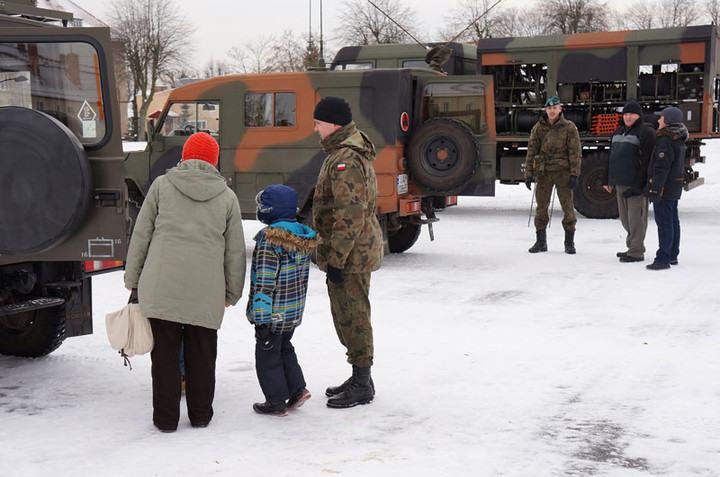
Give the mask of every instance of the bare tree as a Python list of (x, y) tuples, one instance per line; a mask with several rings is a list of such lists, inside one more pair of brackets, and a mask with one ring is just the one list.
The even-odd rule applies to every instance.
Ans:
[(229, 65), (226, 61), (217, 59), (211, 58), (206, 64), (203, 70), (203, 78), (210, 78), (225, 75), (232, 73), (231, 69)]
[(541, 0), (539, 10), (547, 20), (547, 27), (545, 33), (555, 33), (566, 34), (599, 31), (607, 30), (607, 7), (605, 3), (600, 3), (596, 0)]
[(170, 75), (173, 71), (186, 67), (186, 60), (190, 45), (192, 30), (186, 20), (172, 4), (172, 0), (117, 0), (113, 5), (112, 25), (123, 43), (123, 53), (131, 79), (134, 94), (139, 94), (141, 98), (140, 104), (133, 98), (132, 104), (134, 124), (138, 139), (144, 137), (145, 118), (159, 80)]
[(705, 20), (717, 25), (720, 18), (720, 0), (706, 0), (704, 4), (708, 17), (710, 17)]
[(664, 28), (669, 27), (683, 27), (697, 22), (699, 18), (697, 12), (696, 4), (694, 0), (659, 0), (659, 26)]
[(617, 29), (649, 29), (658, 27), (659, 23), (659, 18), (658, 11), (659, 7), (658, 2), (652, 2), (640, 0), (632, 4), (626, 9), (621, 12), (615, 11), (611, 13), (612, 22)]
[(451, 10), (445, 20), (449, 27), (440, 30), (440, 34), (442, 38), (449, 40), (457, 36), (462, 31), (463, 33), (456, 39), (459, 41), (477, 41), (478, 39), (487, 38), (498, 35), (504, 12), (496, 6), (492, 8), (497, 0), (462, 0), (457, 8)]
[(265, 35), (246, 43), (241, 47), (235, 46), (230, 49), (227, 54), (229, 59), (228, 63), (231, 69), (235, 72), (246, 74), (256, 74), (272, 72), (276, 70), (275, 60), (273, 56), (273, 45), (277, 40), (275, 36), (271, 35)]
[(339, 40), (345, 45), (358, 45), (404, 43), (413, 41), (411, 37), (400, 28), (397, 24), (401, 25), (417, 37), (411, 30), (411, 26), (415, 25), (415, 11), (404, 5), (401, 0), (375, 0), (374, 3), (398, 24), (390, 20), (366, 0), (345, 0), (340, 17), (341, 19), (336, 30)]
[(290, 30), (285, 30), (282, 36), (277, 39), (272, 46), (272, 57), (271, 61), (274, 65), (274, 71), (288, 72), (295, 71), (303, 71), (309, 64), (307, 61), (307, 48), (303, 45), (304, 41), (299, 38)]
[(497, 16), (494, 36), (505, 37), (527, 37), (538, 36), (546, 33), (547, 21), (543, 14), (535, 8), (525, 9), (512, 8), (502, 9)]

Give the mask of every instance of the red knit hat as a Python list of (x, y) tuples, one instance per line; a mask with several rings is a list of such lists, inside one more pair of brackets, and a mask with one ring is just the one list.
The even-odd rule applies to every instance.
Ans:
[(199, 132), (191, 135), (187, 140), (182, 151), (182, 160), (193, 159), (202, 160), (207, 162), (214, 166), (217, 166), (219, 153), (219, 145), (213, 137), (204, 132)]

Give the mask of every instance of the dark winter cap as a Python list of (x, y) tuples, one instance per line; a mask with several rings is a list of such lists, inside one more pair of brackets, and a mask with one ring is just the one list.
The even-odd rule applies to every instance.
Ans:
[(219, 153), (219, 145), (212, 136), (204, 132), (199, 132), (191, 135), (187, 140), (182, 151), (182, 160), (195, 159), (207, 162), (214, 166), (217, 166)]
[(631, 113), (636, 114), (642, 117), (643, 114), (642, 107), (635, 101), (631, 101), (633, 100), (627, 102), (623, 108), (622, 113), (622, 114)]
[(298, 198), (297, 192), (290, 187), (280, 184), (276, 184), (267, 187), (256, 195), (257, 213), (257, 218), (263, 223), (270, 225), (279, 221), (296, 222)]
[(544, 107), (548, 107), (552, 106), (559, 105), (561, 104), (560, 99), (556, 96), (552, 96), (545, 102)]
[(670, 106), (658, 112), (653, 113), (658, 116), (663, 116), (666, 124), (670, 124), (681, 123), (683, 119), (683, 115), (680, 109), (676, 107)]
[(352, 121), (352, 115), (350, 106), (343, 98), (331, 96), (327, 96), (320, 100), (316, 106), (313, 115), (313, 119), (337, 125), (344, 126)]

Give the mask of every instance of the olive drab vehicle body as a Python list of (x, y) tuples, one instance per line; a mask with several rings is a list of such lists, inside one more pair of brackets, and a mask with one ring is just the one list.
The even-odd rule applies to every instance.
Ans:
[(414, 245), (423, 224), (436, 220), (433, 207), (434, 198), (455, 195), (494, 195), (494, 156), (495, 152), (493, 94), (490, 78), (481, 76), (445, 76), (429, 69), (401, 68), (222, 76), (185, 85), (171, 91), (157, 123), (148, 128), (151, 133), (145, 151), (128, 153), (125, 168), (131, 202), (140, 203), (151, 182), (180, 161), (182, 148), (188, 135), (198, 130), (209, 132), (220, 144), (219, 170), (238, 197), (244, 218), (255, 218), (255, 195), (268, 185), (282, 183), (294, 188), (298, 193), (301, 219), (309, 222), (316, 179), (325, 155), (320, 146), (320, 138), (314, 131), (313, 111), (320, 98), (331, 95), (342, 97), (350, 104), (357, 127), (368, 135), (375, 145), (377, 156), (374, 165), (378, 184), (377, 213), (387, 235), (390, 252), (401, 252)]
[(695, 163), (705, 161), (699, 154), (702, 139), (720, 136), (718, 128), (718, 101), (720, 93), (718, 27), (713, 25), (631, 31), (619, 31), (546, 36), (529, 38), (501, 38), (483, 39), (478, 42), (478, 74), (493, 74), (495, 97), (495, 126), (498, 143), (498, 176), (502, 182), (515, 183), (524, 180), (523, 163), (529, 135), (547, 98), (557, 94), (563, 104), (563, 115), (577, 125), (583, 147), (583, 161), (579, 187), (575, 194), (575, 208), (587, 217), (617, 217), (617, 206), (614, 193), (608, 193), (602, 188), (612, 134), (622, 119), (622, 107), (629, 100), (636, 100), (643, 108), (645, 121), (657, 127), (657, 117), (653, 113), (672, 105), (683, 111), (683, 121), (691, 135), (687, 144), (685, 188), (689, 190), (704, 182), (693, 169)]
[(32, 357), (45, 355), (59, 346), (65, 337), (92, 333), (91, 275), (104, 267), (121, 267), (125, 257), (129, 227), (123, 171), (123, 156), (109, 28), (66, 28), (73, 14), (36, 8), (33, 1), (0, 2), (0, 215), (0, 353)]
[(440, 46), (447, 46), (451, 51), (449, 60), (443, 66), (444, 71), (450, 75), (475, 75), (477, 68), (477, 50), (475, 45), (459, 43), (440, 44), (432, 43), (426, 48), (418, 44), (392, 44), (353, 46), (344, 47), (339, 50), (329, 68), (335, 70), (386, 68), (404, 68), (408, 67), (421, 68), (429, 67), (425, 60), (429, 48)]

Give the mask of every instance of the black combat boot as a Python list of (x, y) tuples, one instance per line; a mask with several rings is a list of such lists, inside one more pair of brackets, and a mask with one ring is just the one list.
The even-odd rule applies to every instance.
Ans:
[(536, 233), (536, 241), (534, 245), (528, 250), (531, 253), (546, 252), (547, 250), (546, 234), (546, 230), (537, 230)]
[[(326, 388), (325, 393), (327, 397), (332, 397), (337, 395), (341, 393), (352, 383), (354, 374), (339, 386), (333, 386)], [(373, 391), (373, 395), (375, 394), (375, 390), (374, 385), (372, 378), (370, 378), (369, 382), (371, 387)], [(352, 368), (355, 368), (354, 364)]]
[(575, 231), (570, 231), (566, 230), (565, 233), (565, 243), (564, 241), (565, 248), (565, 252), (568, 254), (575, 254), (576, 250), (574, 244), (574, 237)]
[(361, 367), (353, 365), (353, 376), (345, 383), (348, 383), (344, 390), (340, 393), (328, 399), (327, 406), (333, 408), (347, 408), (352, 407), (358, 404), (368, 404), (373, 400), (374, 394), (374, 390), (370, 384), (370, 377), (371, 367)]

